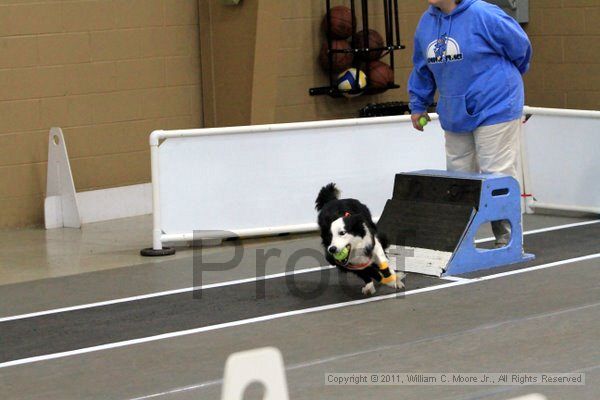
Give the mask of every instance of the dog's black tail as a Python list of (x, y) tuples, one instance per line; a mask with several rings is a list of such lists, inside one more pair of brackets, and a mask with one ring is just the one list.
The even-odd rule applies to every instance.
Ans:
[(318, 212), (329, 202), (335, 200), (339, 198), (339, 191), (334, 183), (330, 183), (321, 189), (315, 202), (316, 206), (315, 207)]

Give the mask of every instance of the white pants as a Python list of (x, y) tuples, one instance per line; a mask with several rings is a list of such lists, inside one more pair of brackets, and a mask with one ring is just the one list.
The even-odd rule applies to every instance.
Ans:
[[(520, 167), (520, 141), (522, 125), (521, 118), (508, 122), (487, 126), (483, 126), (470, 133), (461, 133), (445, 132), (446, 148), (446, 158), (447, 170), (451, 171), (493, 173), (500, 173), (512, 176), (520, 182)], [(510, 224), (506, 221), (494, 221), (492, 226), (497, 246), (507, 245), (510, 236)]]

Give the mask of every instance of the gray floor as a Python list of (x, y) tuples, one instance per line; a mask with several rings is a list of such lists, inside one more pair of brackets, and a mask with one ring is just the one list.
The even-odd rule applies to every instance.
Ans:
[[(379, 302), (288, 317), (151, 342), (0, 369), (0, 385), (5, 399), (131, 399), (135, 398), (178, 399), (219, 399), (224, 362), (231, 352), (268, 345), (278, 347), (284, 355), (291, 399), (352, 399), (357, 398), (404, 399), (504, 399), (531, 392), (543, 393), (550, 399), (595, 399), (600, 391), (600, 348), (597, 344), (600, 330), (600, 287), (598, 283), (600, 258), (546, 269), (461, 285)], [(4, 286), (0, 286), (0, 316), (5, 316), (184, 287), (192, 286), (192, 260), (189, 253), (174, 260)], [(352, 387), (324, 386), (325, 372), (414, 372), (586, 372), (586, 386), (566, 387), (430, 386)], [(253, 257), (259, 248), (281, 247), (283, 256), (267, 263), (267, 275), (285, 270), (285, 256), (300, 248), (318, 248), (318, 239), (304, 236), (271, 241), (255, 241), (248, 244), (244, 257)], [(249, 277), (256, 273), (255, 268), (246, 267), (204, 277), (206, 283)], [(527, 230), (573, 222), (565, 218), (526, 216), (525, 226)], [(307, 259), (301, 267), (317, 266), (318, 261)], [(220, 250), (212, 250), (209, 257), (222, 258)]]
[[(164, 258), (147, 258), (139, 256), (139, 249), (151, 242), (151, 221), (146, 216), (127, 219), (87, 225), (84, 229), (26, 230), (15, 233), (0, 232), (0, 295), (0, 317), (61, 307), (189, 287), (193, 285), (193, 250), (179, 246), (176, 256)], [(286, 262), (293, 253), (303, 248), (319, 249), (320, 239), (314, 235), (308, 234), (277, 238), (243, 240), (244, 257), (239, 266), (234, 269), (204, 273), (203, 279), (206, 284), (253, 277), (257, 275), (255, 263), (257, 252), (274, 248), (282, 250), (279, 258), (270, 258), (266, 263), (266, 274), (285, 272)], [(524, 215), (524, 230), (575, 223), (583, 219), (552, 216)], [(209, 261), (231, 258), (233, 244), (227, 243), (222, 247), (216, 247), (203, 250)], [(311, 258), (303, 258), (297, 264), (297, 268), (317, 267), (322, 264)], [(477, 236), (482, 238), (491, 236), (491, 229), (482, 229)], [(106, 262), (117, 255), (110, 256), (111, 248), (119, 255), (117, 263)], [(15, 242), (19, 242), (16, 254), (9, 250)], [(81, 256), (74, 256), (83, 252), (89, 252), (83, 263)], [(19, 259), (17, 263), (13, 263), (13, 258)]]

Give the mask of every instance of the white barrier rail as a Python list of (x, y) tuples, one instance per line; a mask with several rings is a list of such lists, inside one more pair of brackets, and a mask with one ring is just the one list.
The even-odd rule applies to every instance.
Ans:
[[(165, 242), (189, 241), (194, 239), (194, 231), (208, 231), (205, 236), (220, 236), (226, 232), (241, 236), (253, 236), (316, 230), (314, 200), (320, 187), (332, 181), (337, 183), (345, 197), (358, 198), (370, 207), (375, 218), (379, 216), (387, 199), (391, 197), (393, 180), (396, 173), (424, 169), (445, 169), (444, 137), (435, 113), (432, 121), (421, 135), (413, 129), (409, 116), (383, 117), (220, 128), (156, 131), (150, 135), (152, 170), (153, 226), (153, 249), (160, 250)], [(600, 146), (600, 112), (524, 107), (524, 113), (533, 115), (524, 128), (525, 166), (525, 189), (537, 200), (527, 200), (532, 208), (552, 208), (600, 213), (600, 164), (593, 151)]]
[(193, 239), (194, 231), (225, 231), (241, 236), (250, 236), (309, 231), (317, 228), (314, 201), (320, 188), (330, 182), (336, 182), (345, 196), (358, 198), (370, 207), (375, 217), (379, 216), (387, 199), (391, 197), (394, 175), (399, 172), (431, 168), (445, 169), (443, 133), (434, 113), (424, 135), (413, 130), (410, 116), (385, 117), (219, 128), (166, 131), (155, 131), (150, 136), (153, 192), (153, 249), (160, 250), (164, 242), (188, 241)]
[(524, 113), (533, 115), (524, 126), (523, 144), (526, 162), (524, 164), (525, 190), (532, 195), (527, 198), (527, 206), (532, 209), (559, 210), (600, 214), (600, 159), (596, 153), (600, 146), (600, 111), (555, 109), (524, 107)]

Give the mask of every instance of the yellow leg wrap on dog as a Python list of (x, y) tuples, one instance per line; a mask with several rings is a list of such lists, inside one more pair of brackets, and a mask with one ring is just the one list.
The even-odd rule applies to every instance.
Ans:
[(388, 263), (386, 262), (382, 262), (379, 266), (380, 270), (383, 270), (388, 269)]
[(391, 275), (387, 277), (383, 277), (381, 281), (382, 284), (386, 284), (388, 283), (395, 282), (396, 280), (396, 274), (391, 274)]

